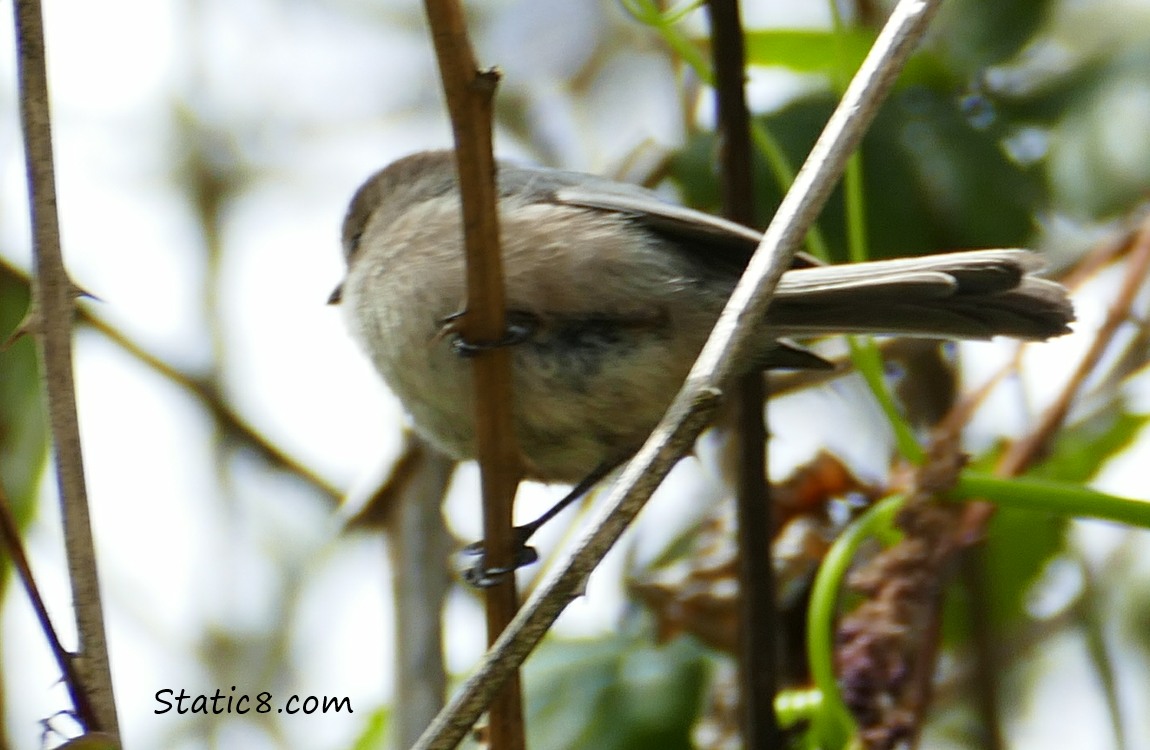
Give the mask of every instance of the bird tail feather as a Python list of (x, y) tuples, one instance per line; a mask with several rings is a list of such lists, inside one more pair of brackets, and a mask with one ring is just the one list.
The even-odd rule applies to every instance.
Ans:
[(1068, 333), (1075, 314), (1064, 286), (1033, 275), (1044, 266), (1040, 256), (1022, 249), (994, 249), (963, 252), (835, 266), (823, 266), (791, 270), (784, 275), (768, 310), (768, 325), (773, 335), (799, 337), (841, 333), (865, 333), (934, 338), (987, 339), (1000, 335), (1029, 340), (1043, 340)]

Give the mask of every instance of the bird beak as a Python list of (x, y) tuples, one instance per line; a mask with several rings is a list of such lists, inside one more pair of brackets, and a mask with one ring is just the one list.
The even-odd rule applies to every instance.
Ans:
[(342, 300), (342, 295), (343, 283), (337, 285), (327, 300), (327, 305), (338, 305)]

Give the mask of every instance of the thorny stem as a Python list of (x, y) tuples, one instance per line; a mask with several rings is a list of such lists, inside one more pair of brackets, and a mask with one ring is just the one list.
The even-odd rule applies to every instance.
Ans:
[(58, 226), (42, 14), (39, 0), (16, 0), (15, 17), (18, 52), (21, 122), (24, 135), (34, 249), (33, 317), (32, 330), (36, 333), (42, 362), (41, 370), (53, 443), (66, 549), (78, 635), (78, 650), (73, 661), (93, 710), (94, 724), (84, 729), (119, 735), (89, 513), (76, 409), (71, 345), (75, 290), (63, 265)]

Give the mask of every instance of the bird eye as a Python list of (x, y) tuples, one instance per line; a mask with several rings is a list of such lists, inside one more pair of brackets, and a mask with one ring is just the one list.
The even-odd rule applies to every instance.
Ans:
[(349, 262), (358, 250), (360, 241), (362, 237), (363, 232), (359, 231), (347, 238), (344, 249), (345, 253), (345, 258)]

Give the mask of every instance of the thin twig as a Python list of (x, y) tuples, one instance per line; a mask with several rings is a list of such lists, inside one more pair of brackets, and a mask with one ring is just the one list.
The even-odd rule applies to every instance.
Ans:
[(169, 382), (182, 389), (195, 398), (208, 413), (219, 431), (229, 440), (237, 441), (244, 448), (253, 452), (269, 466), (291, 475), (309, 487), (331, 506), (337, 504), (344, 494), (340, 489), (273, 443), (232, 407), (211, 379), (189, 374), (145, 349), (103, 318), (81, 307), (80, 322), (92, 328), (127, 354)]
[(41, 370), (53, 443), (67, 557), (78, 635), (78, 651), (74, 660), (97, 724), (84, 728), (119, 735), (104, 626), (94, 544), (92, 539), (75, 399), (71, 345), (74, 310), (74, 288), (64, 267), (59, 238), (42, 15), (39, 0), (16, 0), (15, 9), (22, 128), (24, 135), (34, 249), (33, 318), (32, 330), (36, 333), (42, 362)]
[[(1110, 241), (1100, 246), (1079, 264), (1069, 277), (1072, 283), (1080, 283), (1103, 264), (1120, 255), (1130, 255), (1124, 282), (1088, 350), (1054, 402), (1046, 409), (1029, 432), (1009, 446), (995, 469), (1000, 476), (1019, 476), (1038, 460), (1063, 424), (1083, 384), (1097, 366), (1121, 325), (1129, 319), (1131, 307), (1150, 270), (1150, 221), (1144, 219), (1140, 231), (1125, 233), (1122, 242)], [(969, 545), (963, 552), (961, 572), (973, 603), (970, 613), (973, 630), (973, 677), (977, 685), (977, 703), (986, 733), (982, 743), (989, 748), (1004, 748), (998, 697), (996, 639), (979, 604), (986, 599), (984, 554), (981, 546), (973, 543), (981, 540), (995, 507), (991, 502), (975, 501), (966, 506), (956, 537)], [(1009, 372), (1017, 370), (1021, 357), (1021, 346), (1016, 356), (976, 393), (956, 406), (936, 431), (937, 439), (954, 439), (973, 413), (975, 405)], [(937, 642), (921, 653), (919, 662), (933, 665), (937, 657)], [(919, 702), (920, 711), (927, 705), (924, 700)]]
[[(215, 385), (209, 379), (191, 374), (162, 359), (139, 344), (114, 325), (83, 305), (76, 308), (79, 323), (94, 330), (127, 355), (167, 381), (188, 393), (207, 411), (219, 430), (231, 440), (237, 441), (244, 448), (252, 451), (270, 466), (294, 476), (333, 506), (342, 498), (343, 492), (311, 469), (290, 456), (282, 449), (270, 441), (231, 407)], [(27, 273), (0, 257), (0, 272), (20, 281), (31, 283)]]
[(345, 524), (345, 530), (386, 533), (391, 575), (390, 587), (395, 605), (395, 665), (391, 676), (395, 697), (390, 711), (393, 717), (388, 730), (391, 747), (406, 748), (413, 744), (444, 704), (447, 688), (442, 619), (443, 608), (453, 580), (445, 563), (455, 543), (443, 521), (441, 506), (456, 465), (454, 461), (432, 447), (410, 430), (405, 430), (400, 456), (363, 505)]
[[(1085, 381), (1098, 365), (1122, 324), (1129, 320), (1131, 307), (1150, 273), (1150, 219), (1144, 219), (1140, 229), (1129, 237), (1131, 252), (1125, 253), (1128, 259), (1123, 282), (1113, 300), (1106, 317), (1085, 354), (1057, 397), (1043, 413), (1029, 432), (1011, 445), (1000, 459), (995, 469), (996, 475), (1006, 477), (1019, 476), (1041, 457), (1056, 433), (1063, 424), (1076, 397)], [(983, 501), (975, 501), (967, 504), (960, 533), (971, 543), (981, 538), (990, 519), (994, 513), (994, 504)]]
[[(1004, 737), (1000, 696), (1001, 644), (990, 615), (992, 608), (991, 593), (985, 546), (977, 545), (961, 551), (959, 559), (960, 580), (967, 593), (970, 604), (966, 609), (970, 629), (971, 663), (972, 693), (982, 731), (978, 746), (987, 750), (1004, 750), (1008, 746)], [(937, 658), (937, 644), (935, 644), (931, 667)], [(921, 711), (925, 712), (927, 706), (923, 700)], [(941, 617), (941, 605), (935, 611)]]
[(1035, 427), (1025, 436), (1011, 445), (996, 467), (996, 473), (1002, 476), (1018, 476), (1040, 456), (1054, 434), (1063, 423), (1083, 383), (1097, 366), (1121, 325), (1129, 320), (1131, 307), (1150, 273), (1150, 219), (1146, 219), (1130, 241), (1134, 250), (1130, 254), (1124, 280), (1116, 295), (1104, 321), (1089, 348), (1058, 397), (1044, 412)]
[[(461, 333), (472, 342), (497, 342), (504, 336), (506, 324), (502, 266), (495, 186), (495, 164), (492, 146), (493, 99), (499, 76), (495, 70), (479, 70), (467, 33), (465, 17), (459, 0), (426, 0), (425, 5), (453, 127), (465, 236), (468, 300)], [(477, 456), (481, 474), (484, 516), (484, 550), (482, 565), (498, 569), (512, 568), (516, 544), (513, 530), (512, 505), (523, 468), (513, 422), (510, 351), (505, 347), (494, 347), (475, 357), (473, 365), (477, 434)], [(497, 750), (514, 750), (525, 746), (520, 687), (516, 672), (490, 707), (489, 743)], [(515, 578), (508, 574), (496, 585), (487, 587), (485, 601), (489, 643), (493, 643), (519, 609)]]
[(415, 746), (417, 750), (452, 748), (462, 739), (511, 672), (525, 659), (568, 603), (581, 593), (586, 577), (608, 551), (682, 454), (692, 447), (696, 436), (711, 419), (721, 399), (721, 391), (751, 352), (755, 336), (779, 280), (843, 170), (848, 155), (854, 150), (941, 0), (901, 0), (831, 118), (772, 221), (707, 343), (666, 415), (633, 460), (627, 465), (583, 540), (543, 582)]
[(19, 529), (11, 510), (11, 505), (2, 485), (0, 485), (0, 547), (6, 550), (16, 572), (27, 592), (37, 619), (60, 669), (77, 715), (84, 726), (94, 725), (97, 721), (72, 661), (72, 657), (63, 646), (52, 622), (34, 577), (19, 533)]
[(411, 432), (405, 434), (404, 464), (408, 470), (385, 485), (392, 497), (370, 504), (387, 506), (386, 525), (396, 612), (396, 658), (394, 680), (393, 728), (389, 730), (395, 747), (409, 748), (442, 707), (446, 696), (447, 677), (443, 651), (442, 609), (451, 585), (451, 576), (444, 562), (449, 556), (454, 543), (443, 521), (441, 504), (455, 468), (455, 461), (429, 447)]
[[(769, 478), (767, 473), (764, 381), (759, 371), (742, 376), (737, 387), (738, 435), (737, 529), (739, 556), (739, 601), (741, 720), (743, 746), (750, 749), (781, 748), (782, 737), (774, 707), (778, 683), (777, 636), (780, 630), (775, 604), (775, 579), (771, 550), (772, 529)], [(724, 209), (726, 217), (749, 226), (754, 222), (755, 201), (749, 116), (745, 93), (745, 48), (738, 0), (710, 0), (708, 7), (711, 23), (713, 61)]]

